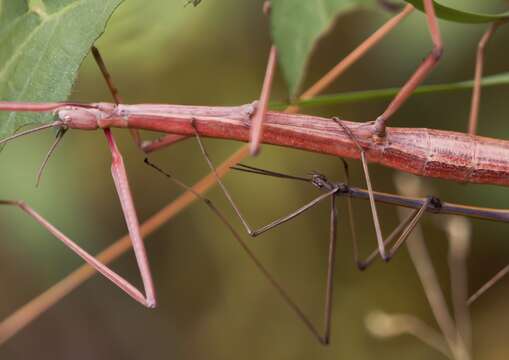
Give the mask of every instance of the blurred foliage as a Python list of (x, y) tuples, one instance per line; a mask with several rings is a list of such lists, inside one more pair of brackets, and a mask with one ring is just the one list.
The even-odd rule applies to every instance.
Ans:
[[(90, 0), (77, 2), (72, 0), (45, 1), (39, 0), (22, 0), (18, 1), (0, 0), (0, 7), (0, 87), (0, 98), (5, 101), (21, 101), (42, 102), (63, 101), (69, 96), (79, 67), (91, 46), (104, 30), (107, 21), (122, 0)], [(23, 126), (31, 124), (49, 122), (53, 117), (48, 114), (35, 114), (15, 112), (1, 112), (0, 117), (0, 138), (5, 138)]]
[[(331, 347), (319, 346), (251, 265), (227, 231), (201, 203), (194, 204), (146, 241), (159, 299), (159, 307), (153, 311), (145, 310), (100, 276), (89, 281), (0, 348), (1, 359), (37, 358), (42, 359), (109, 359), (172, 358), (221, 359), (241, 356), (247, 359), (347, 359), (440, 358), (438, 354), (409, 336), (383, 341), (371, 337), (364, 328), (364, 318), (371, 310), (412, 313), (436, 326), (405, 250), (388, 264), (379, 263), (362, 274), (353, 265), (344, 203), (340, 201), (340, 226)], [(249, 102), (259, 96), (270, 40), (267, 18), (260, 12), (261, 1), (203, 1), (198, 7), (183, 7), (186, 1), (128, 0), (118, 9), (98, 44), (126, 103), (160, 102), (184, 104), (236, 104)], [(70, 132), (49, 165), (39, 189), (34, 188), (36, 170), (54, 135), (49, 132), (14, 141), (0, 157), (2, 198), (24, 199), (61, 229), (95, 253), (126, 232), (109, 171), (109, 153), (101, 133)], [(0, 283), (5, 287), (0, 300), (0, 313), (3, 318), (79, 266), (81, 261), (17, 209), (1, 208), (0, 225), (2, 230)], [(249, 243), (312, 317), (320, 324), (326, 265), (328, 220), (327, 204)], [(401, 86), (431, 48), (424, 15), (415, 13), (329, 89), (329, 93)], [(260, 226), (310, 200), (317, 192), (303, 184), (231, 172), (225, 182), (252, 224)], [(392, 15), (386, 13), (361, 11), (344, 16), (318, 45), (303, 86), (309, 85)], [(412, 98), (392, 119), (395, 126), (429, 127), (462, 131), (466, 130), (470, 98), (468, 92)], [(502, 321), (509, 310), (504, 300), (509, 293), (506, 280), (472, 307), (475, 357), (479, 359), (497, 359), (509, 356), (506, 337), (509, 325)], [(476, 45), (487, 25), (464, 25), (440, 21), (446, 51), (443, 60), (427, 81), (428, 85), (472, 78)], [(145, 219), (181, 193), (165, 178), (147, 168), (127, 133), (117, 129), (141, 220)], [(504, 224), (473, 221), (473, 246), (469, 263), (471, 290), (478, 287), (508, 261), (508, 227)], [(251, 165), (297, 174), (317, 170), (335, 179), (342, 179), (341, 163), (335, 158), (265, 145), (259, 158), (248, 160)], [(490, 207), (507, 207), (507, 189), (493, 186), (465, 185), (426, 179), (427, 191), (446, 200)], [(191, 185), (208, 171), (193, 139), (153, 155), (152, 159)], [(507, 139), (508, 88), (498, 86), (483, 93), (479, 133), (483, 135)], [(86, 58), (71, 98), (83, 102), (111, 100), (94, 60)], [(443, 287), (449, 292), (445, 235), (431, 214), (424, 219), (424, 234)], [(360, 121), (373, 120), (388, 103), (384, 101), (361, 104), (332, 105), (311, 111), (316, 114)], [(507, 71), (508, 28), (502, 27), (487, 49), (486, 74)], [(376, 245), (367, 203), (355, 202), (355, 216), (364, 255)], [(394, 192), (393, 171), (372, 165), (375, 189)], [(240, 144), (208, 139), (205, 144), (217, 164)], [(114, 268), (131, 279), (139, 278), (132, 254), (114, 263)], [(397, 224), (396, 210), (380, 205), (384, 234)], [(240, 225), (217, 188), (209, 195), (240, 230)], [(286, 85), (279, 76), (273, 92), (273, 100), (286, 100)], [(364, 186), (359, 164), (351, 160), (352, 183)]]
[(305, 69), (317, 41), (321, 37), (332, 27), (336, 20), (350, 12), (364, 8), (372, 8), (376, 6), (376, 0), (316, 0), (306, 1), (280, 0), (272, 0), (270, 13), (271, 31), (273, 40), (278, 52), (278, 59), (283, 74), (288, 84), (290, 94), (292, 98), (296, 96), (305, 73)]
[[(314, 98), (293, 101), (291, 105), (297, 105), (301, 108), (306, 107), (316, 107), (329, 105), (348, 104), (377, 100), (391, 100), (398, 92), (401, 87), (394, 87), (392, 88), (347, 92), (332, 94), (315, 96)], [(414, 96), (428, 94), (436, 94), (440, 92), (450, 92), (472, 90), (474, 85), (474, 80), (455, 82), (444, 84), (423, 85), (416, 88), (412, 94)], [(484, 76), (482, 80), (482, 85), (483, 89), (494, 86), (504, 86), (509, 85), (509, 72), (506, 72), (489, 76)], [(283, 110), (288, 106), (288, 103), (282, 103), (274, 102), (270, 104), (271, 109)]]
[[(506, 10), (498, 13), (490, 14), (482, 12), (478, 12), (468, 11), (457, 6), (465, 5), (460, 1), (455, 3), (454, 6), (448, 6), (439, 1), (433, 0), (434, 8), (437, 16), (442, 19), (462, 23), (489, 23), (495, 21), (507, 19), (509, 18), (509, 11)], [(423, 0), (404, 0), (422, 11), (424, 11)], [(494, 1), (484, 1), (489, 3)]]

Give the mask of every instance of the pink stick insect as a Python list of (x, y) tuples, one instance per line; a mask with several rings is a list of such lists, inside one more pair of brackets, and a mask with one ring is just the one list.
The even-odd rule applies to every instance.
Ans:
[[(153, 308), (156, 304), (155, 292), (145, 250), (139, 229), (139, 225), (131, 194), (123, 161), (110, 129), (104, 129), (112, 156), (112, 174), (132, 242), (144, 286), (144, 293), (141, 292), (121, 276), (96, 259), (59, 231), (23, 202), (11, 201), (2, 201), (1, 204), (18, 206), (68, 246), (94, 268), (105, 276), (136, 300), (145, 306)], [(330, 196), (332, 200), (331, 205), (331, 231), (328, 274), (325, 307), (324, 311), (325, 325), (323, 335), (320, 334), (296, 304), (254, 256), (239, 236), (216, 207), (205, 199), (207, 204), (225, 223), (252, 260), (306, 325), (322, 344), (328, 344), (330, 336), (330, 321), (332, 298), (332, 278), (334, 261), (336, 216), (334, 198), (337, 189), (318, 198), (320, 201)], [(424, 3), (430, 30), (434, 45), (433, 50), (423, 63), (403, 87), (381, 116), (375, 121), (377, 141), (383, 141), (387, 121), (411, 94), (415, 88), (435, 66), (443, 51), (432, 0), (425, 0)], [(276, 50), (273, 46), (270, 52), (267, 71), (256, 117), (252, 124), (251, 151), (256, 154), (260, 139), (274, 69), (276, 61)], [(393, 255), (394, 251), (385, 252), (385, 246), (388, 241), (383, 240), (375, 204), (374, 194), (369, 177), (365, 152), (352, 135), (360, 154), (366, 179), (378, 244), (378, 251), (382, 258), (388, 260)], [(289, 220), (314, 205), (317, 201), (290, 215), (274, 222), (264, 231), (252, 230), (243, 218), (221, 182), (219, 183), (250, 235), (255, 235)], [(134, 141), (144, 149), (156, 149), (186, 137), (181, 135), (169, 134), (163, 141), (149, 142), (141, 142), (137, 131), (133, 130)], [(92, 51), (102, 71), (116, 103), (121, 103), (118, 93), (111, 80), (97, 49), (93, 48)], [(429, 203), (424, 203), (405, 228), (398, 229), (404, 233), (396, 242), (399, 247), (423, 213)], [(34, 105), (32, 109), (14, 107), (10, 110), (39, 111), (47, 111), (65, 104)], [(2, 141), (4, 142), (25, 134), (42, 129), (55, 126), (55, 124), (50, 124), (21, 133)], [(369, 265), (374, 258), (373, 254), (367, 262), (357, 261), (357, 251), (354, 255), (358, 264)], [(409, 4), (403, 11), (407, 13), (413, 9)], [(172, 178), (180, 186), (188, 188), (177, 180)], [(199, 144), (204, 154), (206, 153), (198, 137)], [(482, 67), (482, 57), (478, 57), (478, 63)], [(480, 81), (475, 83), (478, 90)], [(64, 135), (62, 131), (57, 141)], [(339, 120), (337, 125), (344, 127)], [(214, 170), (213, 165), (209, 162), (210, 167)], [(196, 197), (202, 197), (196, 193)]]

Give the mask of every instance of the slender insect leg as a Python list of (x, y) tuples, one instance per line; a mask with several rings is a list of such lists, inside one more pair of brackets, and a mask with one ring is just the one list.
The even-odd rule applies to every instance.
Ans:
[[(393, 257), (418, 224), (432, 200), (432, 198), (428, 197), (421, 207), (411, 212), (396, 228), (386, 239), (384, 243), (387, 247), (399, 234), (399, 236), (390, 250), (389, 249), (388, 256), (390, 260)], [(358, 262), (359, 268), (361, 271), (366, 269), (377, 259), (378, 251), (376, 248), (366, 259), (366, 260)]]
[[(363, 269), (363, 265), (359, 255), (358, 244), (358, 240), (356, 230), (354, 217), (353, 210), (353, 205), (351, 197), (347, 196), (346, 198), (347, 204), (347, 209), (349, 224), (352, 240), (352, 247), (354, 262), (361, 271)], [(342, 158), (341, 159), (345, 174), (345, 183), (348, 187), (350, 182), (348, 163)]]
[(272, 286), (276, 289), (287, 305), (295, 312), (297, 316), (322, 345), (329, 345), (333, 286), (333, 270), (335, 262), (337, 215), (335, 205), (335, 193), (328, 193), (325, 195), (331, 198), (331, 208), (329, 249), (327, 279), (327, 283), (324, 310), (324, 332), (322, 336), (313, 323), (296, 302), (292, 298), (260, 261), (221, 211), (216, 207), (212, 201), (196, 192), (190, 187), (174, 177), (170, 174), (151, 162), (146, 158), (145, 163), (163, 174), (177, 185), (185, 190), (191, 191), (196, 197), (204, 202), (209, 208), (231, 232), (237, 242), (243, 249), (246, 254)]
[(222, 181), (218, 175), (216, 170), (204, 146), (200, 136), (196, 128), (196, 124), (193, 120), (191, 124), (193, 126), (195, 135), (201, 151), (210, 169), (213, 173), (222, 191), (238, 217), (242, 223), (246, 231), (250, 236), (255, 237), (263, 233), (296, 217), (319, 203), (332, 194), (333, 194), (339, 190), (336, 188), (332, 188), (327, 192), (319, 196), (295, 211), (268, 224), (257, 229), (253, 230), (245, 218), (240, 211), (240, 210)]
[(268, 107), (274, 74), (277, 62), (277, 52), (276, 48), (273, 44), (270, 49), (263, 85), (256, 112), (251, 123), (250, 140), (250, 151), (251, 155), (257, 155), (259, 152), (260, 143), (263, 132), (263, 123)]
[(413, 92), (416, 87), (421, 83), (434, 68), (437, 64), (441, 57), (443, 52), (443, 48), (440, 31), (438, 25), (433, 3), (433, 0), (422, 0), (427, 18), (428, 26), (433, 44), (433, 48), (431, 52), (421, 64), (410, 78), (403, 86), (398, 93), (385, 110), (375, 121), (376, 134), (381, 138), (385, 136), (385, 131), (386, 123), (391, 116), (396, 112)]
[(337, 240), (337, 229), (338, 217), (336, 205), (336, 195), (332, 193), (331, 198), (330, 223), (328, 264), (327, 273), (327, 277), (324, 310), (324, 328), (322, 340), (321, 342), (328, 345), (330, 342), (332, 309), (334, 281), (334, 272), (336, 256)]
[[(492, 23), (479, 42), (477, 51), (476, 60), (474, 86), (472, 97), (468, 133), (474, 135), (477, 133), (478, 118), (481, 90), (481, 84), (483, 72), (485, 47), (496, 31), (499, 27), (507, 22), (507, 20)], [(509, 273), (509, 264), (488, 281), (468, 299), (469, 306), (473, 303), (482, 295), (506, 275)]]
[(366, 182), (368, 191), (369, 198), (373, 221), (375, 228), (375, 232), (377, 239), (379, 251), (380, 255), (384, 261), (390, 260), (386, 253), (382, 233), (375, 201), (371, 182), (369, 172), (365, 151), (359, 143), (356, 138), (348, 127), (343, 124), (339, 118), (334, 117), (333, 119), (347, 134), (352, 140), (358, 149), (360, 154), (362, 164)]
[(468, 134), (475, 135), (477, 132), (479, 108), (480, 106), (481, 89), (484, 63), (485, 47), (492, 37), (498, 28), (507, 21), (498, 21), (493, 23), (492, 23), (482, 37), (478, 45), (476, 56), (475, 72), (474, 81), (474, 86), (472, 94), (468, 130)]
[(146, 306), (151, 307), (155, 306), (155, 302), (153, 302), (147, 298), (137, 289), (125, 279), (121, 276), (102, 263), (78, 245), (50, 223), (33, 209), (22, 201), (0, 200), (0, 205), (16, 206), (35, 220), (53, 235), (62, 242), (91, 266), (96, 270), (102, 274), (120, 288), (137, 301)]
[(119, 151), (110, 129), (103, 129), (107, 139), (112, 156), (111, 172), (119, 198), (133, 246), (133, 248), (144, 287), (146, 297), (143, 298), (143, 303), (148, 307), (156, 307), (155, 291), (144, 244), (140, 233), (139, 224), (131, 192), (129, 187), (127, 174), (121, 153)]
[[(119, 94), (118, 89), (114, 83), (111, 75), (107, 68), (105, 63), (97, 47), (92, 46), (91, 50), (94, 58), (101, 72), (111, 94), (114, 101), (116, 105), (123, 103), (122, 99)], [(139, 131), (136, 129), (129, 129), (132, 137), (135, 143), (139, 148), (143, 150), (142, 147), (141, 137)]]

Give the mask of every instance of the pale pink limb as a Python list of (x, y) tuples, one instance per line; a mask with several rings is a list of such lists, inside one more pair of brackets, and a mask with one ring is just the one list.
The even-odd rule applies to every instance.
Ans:
[[(51, 233), (98, 271), (100, 272), (137, 301), (148, 307), (153, 308), (156, 304), (154, 288), (146, 254), (139, 228), (139, 224), (130, 191), (126, 172), (123, 160), (112, 135), (110, 129), (104, 129), (112, 155), (112, 162), (111, 171), (120, 201), (140, 271), (145, 290), (146, 297), (126, 280), (89, 254), (23, 202), (11, 201), (0, 201), (0, 204), (18, 206), (42, 225)], [(7, 141), (25, 134), (29, 132), (38, 131), (42, 128), (62, 125), (62, 122), (56, 122), (41, 127), (17, 134), (3, 141)]]
[(251, 155), (256, 155), (259, 151), (260, 143), (263, 132), (263, 123), (268, 107), (274, 74), (277, 62), (277, 52), (276, 48), (273, 44), (270, 49), (265, 76), (260, 97), (254, 117), (251, 123), (250, 140), (250, 151)]
[(118, 149), (110, 129), (104, 129), (104, 133), (108, 141), (109, 147), (112, 154), (112, 160), (111, 171), (124, 215), (133, 246), (133, 248), (144, 287), (145, 292), (145, 296), (140, 299), (136, 299), (146, 306), (152, 308), (156, 306), (155, 291), (144, 244), (140, 232), (139, 223), (134, 205), (133, 199), (130, 190), (126, 171), (122, 156)]
[(486, 32), (485, 32), (478, 45), (476, 57), (474, 84), (472, 95), (468, 131), (469, 134), (474, 135), (477, 133), (478, 119), (481, 90), (481, 84), (483, 73), (484, 61), (485, 47), (492, 37), (500, 25), (504, 24), (507, 21), (499, 21), (491, 24)]
[(383, 138), (385, 135), (385, 128), (388, 120), (403, 104), (413, 92), (418, 85), (423, 81), (434, 68), (442, 56), (443, 52), (443, 48), (440, 31), (438, 25), (433, 3), (433, 0), (423, 0), (424, 7), (427, 18), (428, 26), (433, 44), (433, 48), (431, 52), (421, 64), (410, 78), (403, 86), (398, 93), (385, 110), (375, 121), (376, 133), (378, 137)]
[(126, 280), (87, 252), (50, 223), (33, 209), (22, 201), (0, 200), (0, 205), (9, 205), (18, 207), (34, 219), (45, 228), (53, 235), (67, 246), (96, 270), (102, 274), (120, 288), (137, 301), (148, 307), (152, 307), (156, 304), (148, 301), (141, 292), (132, 285)]

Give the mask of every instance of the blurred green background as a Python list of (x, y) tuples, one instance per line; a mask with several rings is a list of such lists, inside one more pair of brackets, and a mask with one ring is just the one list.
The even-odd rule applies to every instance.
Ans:
[[(439, 354), (408, 335), (388, 340), (374, 339), (365, 328), (364, 317), (372, 310), (413, 314), (436, 327), (416, 274), (405, 250), (387, 265), (378, 263), (365, 273), (358, 272), (353, 263), (344, 201), (339, 200), (340, 223), (331, 347), (321, 347), (251, 264), (225, 228), (203, 204), (195, 203), (146, 240), (159, 301), (157, 310), (145, 310), (102, 277), (94, 277), (0, 348), (1, 359), (118, 359), (167, 358), (220, 359), (239, 357), (246, 359), (345, 359), (442, 358)], [(127, 0), (114, 15), (98, 45), (125, 102), (226, 105), (248, 103), (259, 96), (270, 42), (268, 21), (261, 13), (261, 1), (205, 0), (197, 7), (183, 7), (184, 1)], [(40, 187), (35, 189), (35, 173), (53, 137), (50, 131), (18, 140), (6, 147), (0, 159), (2, 198), (23, 199), (88, 250), (98, 252), (126, 232), (109, 170), (110, 156), (101, 132), (70, 132), (48, 166)], [(0, 281), (4, 289), (0, 298), (0, 317), (4, 317), (78, 267), (83, 262), (17, 209), (1, 208)], [(321, 325), (328, 236), (328, 213), (326, 204), (250, 242), (254, 250), (317, 324)], [(337, 81), (327, 92), (381, 88), (402, 84), (432, 47), (423, 15), (415, 12), (381, 44)], [(309, 185), (233, 172), (224, 180), (252, 226), (261, 226), (312, 199), (317, 193)], [(507, 342), (509, 307), (505, 300), (509, 294), (508, 278), (472, 307), (474, 354), (477, 359), (500, 359), (509, 357)], [(470, 97), (469, 92), (414, 97), (395, 115), (392, 125), (466, 131)], [(386, 12), (363, 11), (345, 15), (317, 47), (305, 83), (309, 85), (391, 16)], [(126, 131), (115, 130), (126, 161), (140, 219), (145, 219), (182, 193), (172, 183), (143, 164), (143, 155), (134, 147)], [(442, 62), (426, 82), (431, 84), (472, 78), (476, 45), (487, 25), (462, 25), (440, 22), (446, 51)], [(473, 220), (472, 248), (468, 264), (471, 292), (509, 261), (508, 225)], [(336, 158), (265, 145), (259, 158), (246, 160), (248, 164), (300, 175), (316, 169), (334, 179), (342, 178), (341, 163)], [(509, 206), (508, 189), (493, 186), (465, 185), (424, 178), (427, 190), (447, 201), (502, 208)], [(151, 156), (152, 160), (191, 185), (208, 172), (194, 140), (187, 140)], [(479, 133), (508, 140), (509, 88), (490, 89), (483, 93)], [(423, 222), (423, 231), (444, 290), (448, 293), (447, 238), (436, 216), (428, 215)], [(85, 102), (110, 101), (110, 96), (92, 59), (88, 57), (81, 70), (71, 99)], [(388, 103), (383, 101), (306, 110), (310, 113), (359, 121), (373, 120)], [(507, 71), (509, 28), (501, 28), (487, 50), (486, 74)], [(376, 245), (367, 203), (354, 202), (361, 249), (364, 255)], [(241, 145), (233, 141), (205, 140), (210, 154), (217, 165)], [(393, 171), (373, 165), (371, 169), (375, 189), (394, 193)], [(113, 268), (139, 284), (134, 257), (130, 253), (114, 263)], [(385, 235), (398, 223), (395, 208), (379, 206)], [(216, 187), (209, 195), (241, 231), (241, 225)], [(272, 99), (283, 100), (287, 97), (284, 81), (277, 77)], [(350, 161), (354, 184), (365, 186), (358, 161)]]

